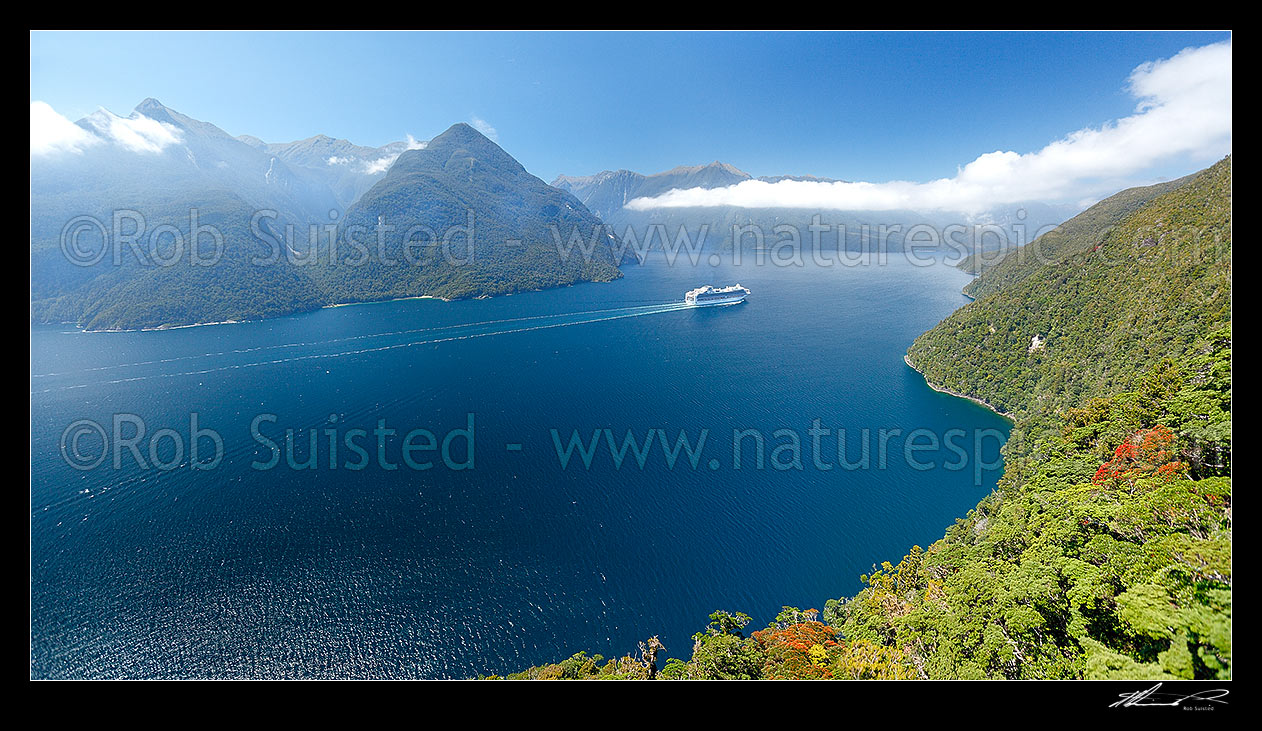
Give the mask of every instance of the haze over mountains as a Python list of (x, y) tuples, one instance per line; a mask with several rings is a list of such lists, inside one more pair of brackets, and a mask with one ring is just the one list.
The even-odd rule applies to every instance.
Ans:
[[(457, 125), (428, 144), (411, 139), (375, 149), (324, 136), (288, 143), (268, 143), (248, 135), (239, 138), (147, 99), (125, 118), (102, 110), (80, 121), (60, 149), (32, 153), (32, 319), (36, 322), (73, 322), (92, 329), (143, 328), (259, 318), (309, 310), (323, 305), (405, 296), (472, 297), (617, 277), (606, 236), (599, 239), (593, 256), (566, 264), (545, 236), (551, 225), (591, 227), (600, 223), (576, 199), (532, 176), (493, 142), (466, 125)], [(403, 242), (389, 241), (383, 258), (374, 241), (364, 267), (338, 266), (326, 241), (328, 224), (359, 222), (371, 227), (382, 216), (401, 226), (424, 225), (439, 233), (469, 224), (468, 210), (475, 210), (477, 221), (459, 243), (473, 252), (454, 268), (443, 262), (383, 263)], [(222, 236), (222, 254), (211, 267), (192, 260), (193, 227), (215, 226)], [(77, 240), (66, 239), (68, 225), (86, 216), (99, 223), (81, 224)], [(209, 256), (216, 246), (208, 233), (195, 239), (198, 250)], [(122, 233), (103, 249), (102, 233)], [(67, 243), (85, 252), (78, 258), (67, 253)], [(138, 231), (136, 247), (121, 240)], [(181, 253), (173, 231), (185, 239)], [(334, 238), (350, 246), (344, 231)]]
[[(924, 223), (940, 230), (954, 224), (970, 226), (985, 225), (992, 233), (977, 239), (986, 249), (1026, 243), (1041, 228), (1055, 226), (1081, 210), (1077, 206), (1050, 205), (1034, 201), (999, 208), (972, 216), (940, 211), (830, 211), (790, 208), (749, 208), (730, 206), (670, 208), (628, 207), (633, 200), (654, 198), (673, 190), (725, 188), (751, 179), (771, 183), (787, 180), (823, 182), (841, 182), (834, 179), (804, 175), (753, 176), (732, 165), (717, 161), (705, 165), (677, 167), (651, 176), (627, 170), (606, 171), (586, 176), (559, 175), (551, 184), (569, 192), (614, 228), (617, 234), (644, 236), (650, 226), (661, 223), (673, 235), (681, 227), (694, 236), (704, 231), (703, 239), (709, 244), (730, 248), (733, 244), (733, 226), (757, 226), (769, 244), (775, 242), (775, 226), (788, 225), (798, 229), (803, 241), (809, 243), (807, 228), (817, 213), (822, 223), (847, 227), (848, 246), (861, 245), (858, 233), (862, 226), (901, 226), (903, 230)], [(836, 245), (836, 230), (821, 234), (822, 245)], [(754, 237), (745, 234), (741, 241), (742, 246), (758, 245)], [(900, 246), (901, 234), (891, 234), (889, 244)]]
[(36, 241), (56, 236), (66, 221), (75, 215), (107, 212), (129, 201), (139, 208), (156, 199), (191, 198), (209, 190), (228, 190), (254, 207), (275, 209), (287, 222), (328, 221), (330, 210), (342, 211), (379, 178), (403, 150), (423, 144), (408, 140), (373, 149), (325, 137), (272, 145), (247, 135), (237, 139), (213, 124), (188, 117), (151, 98), (141, 102), (127, 118), (102, 109), (75, 123), (84, 134), (76, 151), (31, 156), (32, 208), (35, 220), (33, 237)]
[(343, 210), (350, 206), (377, 180), (381, 178), (401, 153), (407, 150), (423, 148), (426, 143), (412, 139), (392, 143), (376, 148), (357, 145), (347, 140), (320, 135), (290, 143), (267, 143), (249, 135), (240, 135), (237, 139), (296, 168), (307, 171), (326, 184)]
[[(32, 319), (37, 322), (72, 322), (91, 328), (157, 327), (274, 316), (332, 304), (408, 296), (479, 297), (618, 277), (618, 251), (644, 246), (658, 224), (666, 241), (716, 249), (732, 247), (734, 226), (758, 226), (766, 239), (742, 237), (741, 247), (775, 244), (778, 226), (791, 225), (808, 245), (807, 228), (816, 214), (827, 224), (847, 227), (847, 246), (855, 247), (860, 226), (958, 223), (950, 214), (738, 208), (633, 208), (628, 203), (674, 190), (722, 188), (752, 179), (751, 175), (725, 162), (680, 167), (650, 176), (622, 169), (579, 177), (561, 175), (549, 187), (493, 142), (466, 124), (458, 124), (428, 143), (410, 138), (375, 148), (324, 135), (291, 142), (267, 142), (251, 135), (232, 136), (213, 124), (186, 116), (151, 98), (143, 101), (125, 118), (102, 109), (56, 132), (57, 146), (37, 150), (33, 133), (31, 164)], [(421, 225), (437, 239), (452, 230), (476, 256), (439, 258), (435, 240), (412, 266), (397, 264), (407, 242), (385, 235), (358, 267), (337, 266), (337, 257), (358, 247), (346, 234), (349, 228), (373, 229), (380, 222), (402, 226)], [(1061, 207), (1030, 204), (981, 216), (977, 221), (998, 224), (1008, 237), (1015, 222), (1030, 232), (1060, 222), (1074, 211)], [(103, 253), (101, 229), (113, 235), (109, 255), (83, 265), (64, 251), (67, 224), (85, 215), (102, 224), (86, 233)], [(172, 230), (191, 240), (194, 226), (215, 225), (223, 236), (221, 261), (214, 267), (200, 266), (177, 250)], [(571, 259), (560, 251), (576, 231), (589, 251)], [(807, 176), (759, 177), (759, 181), (824, 180)], [(137, 247), (121, 246), (119, 234), (139, 233)], [(822, 246), (836, 244), (836, 227), (822, 236)], [(471, 234), (463, 234), (471, 210), (477, 213)], [(173, 258), (176, 263), (156, 265), (154, 253)], [(991, 234), (990, 248), (1008, 245)], [(328, 225), (340, 227), (329, 243)]]
[(659, 195), (672, 189), (709, 188), (723, 187), (751, 179), (750, 175), (730, 165), (716, 161), (709, 164), (691, 167), (680, 166), (661, 173), (646, 175), (627, 170), (605, 171), (589, 176), (558, 176), (551, 185), (572, 193), (596, 215), (606, 218), (616, 216), (632, 199)]

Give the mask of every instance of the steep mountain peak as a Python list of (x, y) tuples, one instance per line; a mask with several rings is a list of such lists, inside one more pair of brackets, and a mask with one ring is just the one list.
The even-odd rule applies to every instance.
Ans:
[(244, 134), (236, 137), (237, 140), (257, 149), (264, 150), (267, 148), (267, 143), (259, 138), (252, 135)]
[(717, 160), (708, 164), (691, 166), (679, 166), (666, 171), (654, 174), (650, 177), (695, 175), (699, 173), (724, 173), (731, 176), (746, 179), (753, 177), (732, 165)]
[(149, 97), (140, 102), (133, 110), (133, 116), (138, 115), (177, 127), (183, 130), (210, 137), (217, 137), (237, 140), (215, 125), (211, 123), (192, 118), (166, 106), (155, 98)]
[(160, 113), (170, 111), (160, 101), (152, 97), (148, 97), (140, 102), (133, 110), (147, 116), (152, 116), (152, 113)]
[(732, 174), (748, 177), (752, 177), (749, 174), (730, 164), (716, 160), (704, 167), (709, 168), (717, 168)]
[[(457, 123), (430, 141), (425, 148), (403, 151), (382, 177), (349, 208), (342, 219), (346, 231), (383, 222), (417, 225), (439, 232), (466, 225), (476, 215), (476, 229), (468, 229), (467, 243), (479, 253), (465, 265), (438, 257), (422, 266), (395, 268), (384, 278), (377, 268), (338, 267), (338, 281), (330, 286), (359, 299), (380, 299), (424, 294), (449, 298), (501, 294), (586, 281), (602, 281), (619, 276), (612, 249), (602, 246), (589, 256), (562, 257), (553, 240), (555, 231), (580, 231), (586, 236), (601, 232), (602, 221), (571, 194), (549, 186), (531, 174), (507, 152), (471, 126)], [(383, 247), (406, 246), (405, 238), (387, 232)], [(611, 233), (605, 232), (606, 244), (617, 241)]]
[(551, 184), (552, 186), (566, 188), (566, 187), (585, 186), (602, 183), (614, 179), (622, 179), (641, 180), (646, 176), (626, 169), (606, 170), (593, 175), (581, 176), (575, 176), (560, 174)]
[(498, 145), (469, 124), (462, 122), (458, 122), (430, 141), (429, 147), (448, 145), (456, 145), (469, 147), (473, 149), (488, 146), (494, 147), (498, 149)]
[(133, 115), (141, 115), (148, 118), (180, 127), (189, 127), (189, 122), (204, 124), (180, 114), (162, 104), (159, 100), (151, 97), (145, 99), (134, 108)]
[(447, 166), (457, 163), (462, 166), (477, 165), (515, 173), (525, 173), (524, 167), (497, 144), (468, 124), (458, 122), (430, 141), (423, 148), (404, 150), (387, 175), (407, 175), (416, 167)]

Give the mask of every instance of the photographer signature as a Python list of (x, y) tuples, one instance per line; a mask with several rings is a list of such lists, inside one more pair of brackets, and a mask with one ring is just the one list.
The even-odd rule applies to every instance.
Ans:
[(1162, 683), (1158, 684), (1145, 690), (1121, 694), (1119, 700), (1113, 703), (1108, 707), (1178, 707), (1186, 701), (1198, 701), (1216, 703), (1226, 703), (1224, 699), (1230, 692), (1225, 689), (1210, 689), (1183, 696), (1167, 692), (1159, 693)]

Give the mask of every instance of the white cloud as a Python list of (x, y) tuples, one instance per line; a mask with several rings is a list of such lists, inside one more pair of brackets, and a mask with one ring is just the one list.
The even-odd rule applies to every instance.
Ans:
[(349, 157), (329, 156), (326, 161), (328, 165), (332, 166), (349, 164), (354, 160)]
[(44, 102), (31, 102), (31, 155), (42, 155), (58, 152), (82, 153), (87, 147), (107, 141), (137, 153), (157, 153), (169, 146), (180, 142), (182, 138), (180, 130), (174, 126), (134, 113), (128, 117), (120, 117), (102, 108), (85, 119), (92, 130), (86, 129), (70, 121)]
[[(389, 154), (372, 161), (367, 161), (363, 163), (362, 171), (367, 174), (372, 175), (378, 174), (386, 171), (398, 158), (402, 152), (397, 153)], [(409, 134), (406, 134), (405, 150), (412, 150), (423, 149), (429, 144), (425, 141), (419, 141)], [(330, 158), (329, 163), (333, 164), (334, 158)], [(345, 157), (340, 160), (348, 161)]]
[(362, 170), (367, 174), (373, 175), (385, 172), (394, 162), (400, 156), (398, 154), (384, 156), (373, 161), (365, 162)]
[(1036, 200), (1049, 201), (1081, 200), (1117, 186), (1118, 182), (1182, 155), (1206, 159), (1230, 153), (1232, 132), (1232, 67), (1231, 41), (1184, 50), (1173, 57), (1140, 65), (1129, 75), (1127, 89), (1138, 100), (1133, 115), (1093, 128), (1081, 129), (1026, 155), (1010, 151), (987, 152), (957, 170), (956, 176), (925, 182), (838, 182), (784, 181), (773, 183), (753, 180), (722, 188), (673, 190), (654, 198), (637, 198), (627, 205), (634, 209), (725, 206), (757, 208), (801, 208), (855, 210), (942, 210), (975, 213), (1002, 204)]
[(498, 131), (491, 124), (475, 115), (470, 117), (470, 122), (474, 128), (493, 141), (498, 142)]
[(181, 131), (173, 125), (155, 120), (135, 112), (130, 117), (120, 117), (103, 108), (86, 118), (98, 134), (131, 151), (141, 153), (157, 153), (171, 145), (178, 144), (182, 138)]
[(81, 154), (84, 149), (100, 141), (100, 139), (59, 114), (47, 103), (40, 101), (30, 102), (30, 155), (44, 155), (61, 152)]

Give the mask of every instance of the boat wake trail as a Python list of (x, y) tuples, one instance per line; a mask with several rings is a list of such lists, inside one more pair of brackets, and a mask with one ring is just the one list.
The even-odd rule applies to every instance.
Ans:
[[(162, 365), (185, 361), (262, 353), (308, 347), (312, 348), (427, 333), (434, 337), (326, 352), (300, 354), (172, 372), (153, 373), (50, 387), (42, 390), (32, 390), (32, 395), (104, 385), (128, 383), (157, 379), (198, 376), (213, 373), (305, 361), (350, 357), (413, 347), (618, 320), (692, 309), (688, 304), (670, 303), (501, 319), (362, 335), (311, 342), (288, 343), (96, 367), (73, 372), (36, 374), (31, 379), (79, 375), (135, 367)], [(483, 326), (492, 329), (478, 331)], [(511, 327), (494, 326), (515, 325)]]

